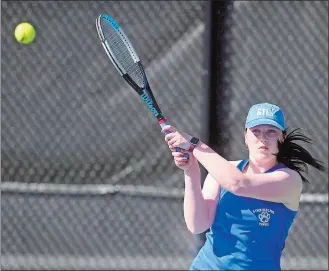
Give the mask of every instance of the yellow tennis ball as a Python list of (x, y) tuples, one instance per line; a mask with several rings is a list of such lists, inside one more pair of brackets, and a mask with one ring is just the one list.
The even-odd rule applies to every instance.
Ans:
[(15, 32), (14, 32), (16, 40), (20, 43), (24, 44), (28, 44), (32, 42), (34, 39), (36, 34), (33, 25), (27, 22), (23, 22), (23, 23), (18, 24), (15, 29)]

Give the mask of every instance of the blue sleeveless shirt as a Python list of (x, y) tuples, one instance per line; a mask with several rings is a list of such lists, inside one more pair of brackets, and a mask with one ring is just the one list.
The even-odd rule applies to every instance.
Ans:
[[(189, 270), (281, 270), (280, 261), (281, 256), (289, 230), (297, 213), (289, 209), (283, 204), (246, 197), (237, 196), (221, 187), (220, 198), (217, 209), (215, 219), (210, 229), (206, 234), (206, 242), (197, 255), (190, 266)], [(243, 160), (237, 165), (238, 169), (242, 171), (248, 163), (248, 160)], [(264, 173), (272, 172), (280, 168), (284, 168), (284, 164), (278, 164)]]

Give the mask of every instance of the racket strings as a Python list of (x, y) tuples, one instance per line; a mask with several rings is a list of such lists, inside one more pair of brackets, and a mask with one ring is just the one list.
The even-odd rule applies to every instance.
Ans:
[(146, 81), (144, 79), (145, 77), (143, 72), (137, 64), (133, 66), (132, 65), (131, 70), (130, 68), (128, 72), (127, 70), (128, 75), (142, 88), (144, 88), (146, 85)]
[(146, 84), (144, 78), (144, 74), (137, 63), (135, 63), (126, 45), (121, 38), (119, 33), (105, 20), (101, 20), (101, 28), (102, 28), (105, 40), (111, 41), (105, 44), (109, 46), (112, 53), (115, 57), (117, 62), (119, 62), (126, 72), (139, 87), (144, 88)]

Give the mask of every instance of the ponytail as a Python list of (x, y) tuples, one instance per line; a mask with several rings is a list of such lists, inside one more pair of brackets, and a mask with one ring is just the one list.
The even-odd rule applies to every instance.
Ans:
[(278, 148), (279, 150), (277, 154), (276, 154), (278, 162), (283, 164), (287, 167), (291, 169), (296, 171), (301, 177), (303, 182), (309, 183), (308, 179), (301, 173), (308, 173), (308, 165), (309, 165), (321, 171), (326, 171), (325, 167), (324, 167), (322, 162), (316, 159), (304, 148), (300, 145), (295, 142), (299, 142), (298, 141), (310, 144), (314, 142), (308, 137), (304, 135), (300, 132), (301, 128), (298, 128), (287, 134), (287, 130), (283, 132), (284, 137), (283, 141), (278, 141)]

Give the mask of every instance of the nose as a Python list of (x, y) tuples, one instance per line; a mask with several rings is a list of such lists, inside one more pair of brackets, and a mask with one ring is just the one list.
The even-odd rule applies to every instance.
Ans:
[(266, 133), (262, 132), (262, 134), (261, 132), (259, 137), (262, 142), (266, 142), (267, 141), (267, 137)]

